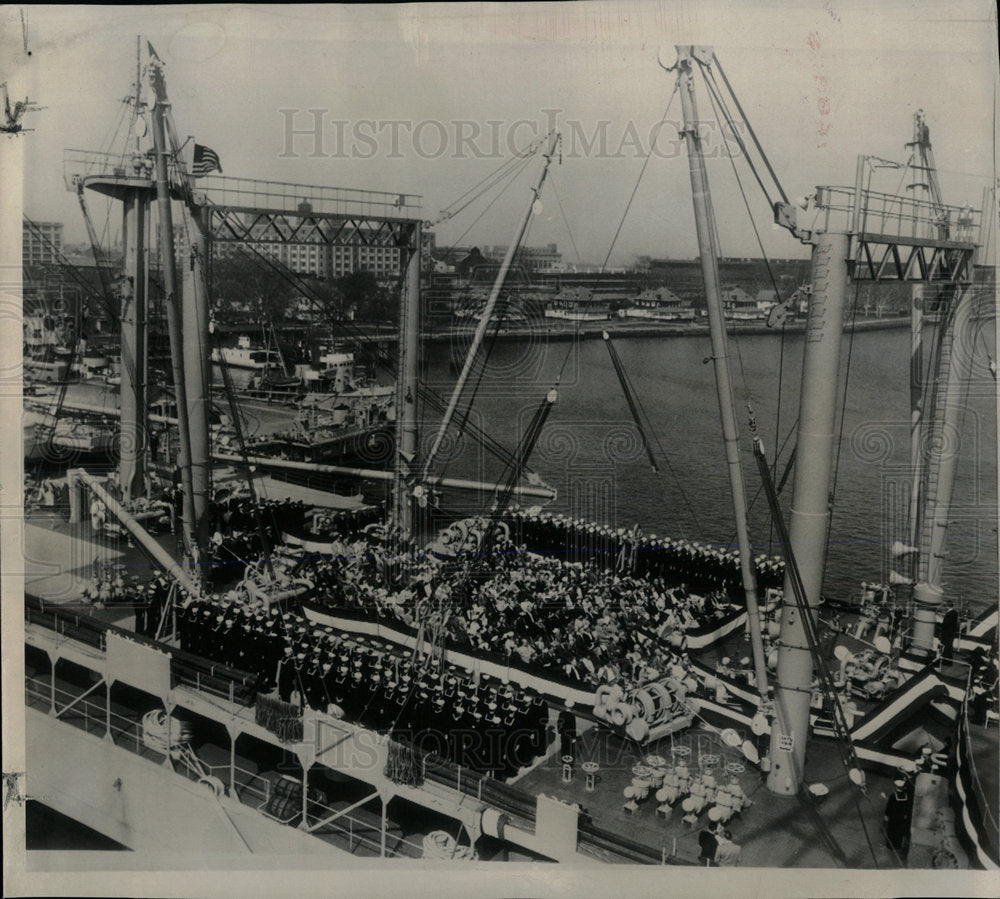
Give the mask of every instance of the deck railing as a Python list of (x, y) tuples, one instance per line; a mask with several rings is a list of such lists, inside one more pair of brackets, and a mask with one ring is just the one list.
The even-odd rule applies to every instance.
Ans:
[[(216, 175), (210, 175), (193, 179), (173, 160), (169, 160), (169, 173), (172, 184), (181, 184), (183, 179), (189, 179), (196, 193), (203, 195), (215, 206), (297, 214), (339, 215), (344, 217), (413, 220), (420, 219), (421, 196), (417, 194), (312, 185)], [(79, 179), (95, 178), (152, 180), (152, 159), (142, 154), (115, 154), (79, 149), (65, 149), (63, 156), (63, 178), (67, 190), (75, 191)]]
[(816, 203), (821, 212), (823, 229), (885, 235), (889, 237), (952, 241), (964, 243), (978, 243), (982, 224), (982, 211), (966, 206), (951, 206), (939, 205), (912, 197), (867, 190), (860, 190), (860, 198), (856, 188), (843, 186), (824, 186), (817, 189)]
[[(349, 852), (354, 853), (361, 847), (378, 856), (382, 855), (381, 827), (349, 813), (338, 814), (337, 809), (332, 806), (314, 801), (309, 801), (309, 818), (314, 824), (334, 815), (338, 816), (312, 832), (320, 838), (333, 836), (346, 840)], [(391, 837), (386, 833), (386, 842), (385, 857), (395, 857), (418, 858), (422, 856), (422, 846), (404, 837)]]
[(173, 685), (183, 684), (243, 706), (251, 706), (256, 696), (257, 675), (214, 662), (176, 647), (163, 644), (85, 613), (69, 611), (61, 607), (48, 605), (37, 597), (25, 595), (25, 620), (104, 652), (106, 648), (106, 633), (113, 633), (162, 651), (169, 651), (171, 655), (171, 676)]

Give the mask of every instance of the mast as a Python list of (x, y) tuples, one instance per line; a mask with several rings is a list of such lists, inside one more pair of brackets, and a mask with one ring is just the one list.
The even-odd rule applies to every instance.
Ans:
[(166, 111), (169, 105), (159, 60), (150, 45), (150, 77), (155, 96), (153, 111), (153, 136), (155, 152), (155, 176), (159, 218), (161, 257), (175, 399), (177, 404), (179, 441), (178, 460), (181, 475), (183, 498), (182, 524), (186, 549), (197, 565), (200, 557), (200, 550), (195, 532), (194, 491), (192, 476), (191, 447), (183, 349), (183, 331), (176, 279), (173, 234), (173, 222), (167, 159), (172, 155), (167, 146), (165, 126)]
[[(796, 462), (790, 518), (789, 550), (796, 561), (808, 606), (814, 609), (820, 602), (829, 521), (831, 477), (844, 312), (847, 296), (847, 262), (850, 236), (842, 232), (829, 232), (816, 236), (812, 256), (813, 291), (808, 311), (796, 447)], [(770, 752), (772, 766), (766, 784), (772, 792), (790, 796), (798, 792), (803, 780), (814, 664), (799, 609), (786, 598), (793, 596), (792, 576), (786, 573), (775, 696), (776, 715), (772, 725)]]
[(185, 265), (182, 283), (182, 329), (187, 407), (191, 450), (194, 529), (199, 552), (208, 545), (210, 534), (210, 500), (211, 452), (209, 436), (211, 349), (209, 343), (209, 322), (205, 268), (208, 258), (208, 241), (204, 230), (195, 215), (188, 215), (190, 240), (189, 257)]
[(747, 522), (746, 497), (741, 462), (731, 376), (728, 360), (728, 345), (719, 286), (718, 249), (716, 243), (707, 175), (698, 128), (697, 108), (694, 92), (694, 62), (711, 60), (714, 54), (710, 47), (677, 46), (678, 87), (683, 109), (683, 133), (687, 148), (695, 218), (706, 296), (719, 409), (724, 439), (739, 552), (741, 576), (746, 600), (749, 631), (753, 653), (756, 688), (762, 697), (767, 693), (767, 675), (758, 607), (755, 575)]
[(123, 238), (124, 278), (120, 283), (120, 338), (121, 360), (119, 481), (123, 497), (127, 502), (146, 495), (147, 399), (148, 239), (150, 212), (150, 191), (142, 187), (130, 187), (123, 193), (122, 234)]
[(942, 575), (946, 553), (947, 531), (959, 454), (965, 395), (970, 378), (975, 330), (974, 309), (975, 289), (971, 286), (960, 287), (943, 323), (938, 356), (939, 362), (935, 376), (936, 389), (928, 430), (927, 450), (922, 482), (922, 512), (920, 526), (918, 577), (913, 589), (914, 609), (911, 649), (921, 656), (932, 656), (934, 651), (937, 612), (946, 599)]
[[(149, 443), (147, 429), (147, 396), (148, 244), (151, 192), (150, 187), (131, 183), (122, 192), (122, 222), (124, 277), (119, 286), (121, 379), (120, 404), (119, 480), (123, 498), (127, 502), (146, 496), (146, 452)], [(141, 165), (139, 124), (142, 109), (141, 86), (141, 60), (139, 40), (136, 36), (136, 71), (131, 128), (133, 134), (136, 165)], [(84, 206), (85, 220), (90, 231), (90, 219)], [(136, 179), (145, 176), (143, 170), (135, 172)], [(83, 183), (78, 188), (83, 206)]]
[[(923, 460), (923, 418), (924, 406), (923, 331), (925, 304), (925, 284), (918, 280), (911, 287), (911, 346), (910, 369), (911, 441), (911, 488), (909, 506), (909, 523), (908, 542), (911, 547), (916, 547), (919, 538)], [(908, 165), (912, 173), (912, 182), (906, 186), (914, 203), (929, 201), (935, 214), (942, 209), (941, 193), (935, 170), (929, 132), (922, 109), (918, 109), (913, 116), (913, 140), (904, 145), (912, 150)], [(937, 233), (925, 233), (933, 230), (926, 226), (920, 234), (919, 216), (913, 216), (913, 237), (937, 238)], [(913, 564), (918, 564), (918, 557), (914, 557)]]
[(537, 184), (533, 189), (531, 199), (517, 228), (514, 239), (508, 247), (473, 336), (472, 342), (438, 430), (423, 467), (423, 480), (427, 479), (434, 460), (452, 420), (491, 320), (496, 304), (515, 254), (522, 241), (535, 205), (538, 200), (560, 137), (559, 132), (553, 132), (548, 149), (544, 156), (544, 166)]
[[(182, 358), (184, 370), (187, 427), (189, 432), (193, 527), (195, 541), (200, 555), (207, 545), (209, 534), (211, 456), (209, 423), (211, 371), (211, 356), (206, 276), (209, 259), (209, 243), (201, 209), (195, 202), (186, 174), (182, 171), (179, 185), (186, 215), (185, 222), (189, 236), (189, 253), (183, 269), (181, 289), (181, 318)], [(177, 135), (161, 69), (162, 64), (150, 46), (151, 64), (157, 86), (157, 106), (162, 102), (166, 143), (175, 162), (180, 167), (182, 146)], [(172, 228), (168, 238), (173, 246)]]
[(405, 279), (401, 293), (400, 326), (396, 392), (396, 465), (393, 501), (393, 517), (402, 534), (411, 535), (414, 531), (414, 517), (412, 504), (411, 479), (418, 449), (419, 427), (417, 412), (417, 400), (419, 387), (421, 310), (420, 290), (421, 226), (416, 222), (412, 229), (410, 254), (407, 261)]

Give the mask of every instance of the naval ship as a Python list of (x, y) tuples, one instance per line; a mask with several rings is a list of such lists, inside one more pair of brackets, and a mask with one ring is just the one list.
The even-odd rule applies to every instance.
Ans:
[[(72, 562), (28, 585), (25, 603), (27, 794), (136, 851), (217, 856), (266, 855), (403, 857), (475, 861), (839, 867), (997, 867), (996, 797), (982, 787), (996, 761), (996, 610), (959, 623), (947, 603), (941, 574), (955, 459), (931, 438), (951, 426), (971, 355), (964, 348), (976, 310), (977, 211), (947, 207), (936, 197), (888, 197), (868, 190), (863, 156), (853, 187), (821, 187), (805, 205), (790, 204), (768, 163), (775, 221), (813, 250), (791, 514), (786, 522), (764, 446), (750, 416), (754, 456), (783, 550), (781, 559), (752, 554), (711, 204), (694, 92), (700, 77), (716, 102), (735, 96), (712, 49), (680, 45), (670, 75), (683, 115), (717, 386), (739, 548), (733, 551), (545, 513), (551, 493), (528, 463), (560, 390), (545, 386), (500, 484), (472, 485), (493, 498), (487, 514), (440, 524), (440, 497), (471, 484), (439, 473), (441, 452), (455, 423), (509, 266), (558, 149), (558, 134), (546, 142), (543, 169), (487, 302), (451, 396), (432, 400), (420, 380), (420, 219), (398, 201), (367, 215), (409, 254), (401, 295), (392, 472), (257, 457), (236, 424), (235, 476), (223, 488), (212, 467), (207, 260), (212, 223), (232, 220), (182, 165), (162, 63), (150, 46), (145, 69), (153, 99), (144, 105), (137, 77), (135, 118), (151, 124), (152, 151), (121, 167), (91, 168), (83, 185), (122, 203), (125, 279), (133, 287), (121, 311), (122, 368), (119, 466), (112, 473), (69, 469), (64, 486), (68, 523), (54, 510), (32, 533), (50, 557)], [(932, 447), (916, 459), (913, 528), (896, 552), (909, 574), (862, 586), (828, 630), (822, 585), (843, 332), (850, 281), (893, 275), (919, 289), (932, 282), (948, 294), (935, 340), (931, 396), (914, 396), (915, 445)], [(157, 497), (151, 492), (143, 418), (143, 224), (155, 206), (167, 248), (162, 255), (178, 425), (177, 481)], [(331, 497), (264, 497), (256, 473), (297, 468), (388, 483), (386, 504)], [(192, 254), (179, 285), (170, 238), (175, 203), (193, 228)], [(648, 451), (645, 421), (622, 359), (606, 337), (625, 400)], [(430, 449), (420, 452), (418, 397), (442, 413)], [(930, 136), (918, 118), (913, 152), (927, 155)], [(752, 131), (741, 151), (766, 161)], [(908, 229), (892, 229), (902, 202)], [(328, 221), (362, 216), (338, 209)], [(915, 302), (914, 336), (924, 333)]]

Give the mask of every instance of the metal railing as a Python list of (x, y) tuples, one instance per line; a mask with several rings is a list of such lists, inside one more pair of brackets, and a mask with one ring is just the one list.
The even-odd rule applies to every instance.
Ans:
[[(63, 179), (66, 190), (76, 192), (78, 180), (93, 177), (152, 180), (153, 176), (153, 159), (143, 154), (123, 153), (118, 154), (78, 149), (64, 149), (63, 154)], [(168, 160), (169, 175), (171, 183), (178, 184), (182, 175), (182, 171), (173, 160)]]
[[(243, 706), (251, 705), (256, 694), (257, 676), (204, 658), (175, 647), (169, 647), (172, 656), (170, 665), (172, 685), (183, 684)], [(26, 622), (43, 627), (69, 639), (76, 640), (101, 651), (106, 651), (106, 634), (110, 632), (123, 636), (133, 641), (163, 651), (162, 643), (139, 635), (134, 632), (83, 613), (69, 612), (57, 606), (46, 607), (41, 600), (28, 596), (26, 600)]]
[(104, 652), (106, 648), (105, 641), (106, 627), (100, 622), (88, 615), (62, 610), (57, 607), (43, 610), (29, 607), (26, 611), (26, 622), (44, 627), (68, 639), (73, 639)]
[(929, 240), (977, 243), (981, 232), (982, 211), (966, 206), (944, 206), (907, 196), (864, 190), (843, 186), (821, 186), (816, 191), (816, 204), (822, 211), (823, 229), (904, 238), (920, 238)]
[(955, 750), (960, 753), (964, 752), (974, 789), (980, 804), (994, 830), (998, 829), (997, 820), (987, 800), (988, 794), (982, 783), (971, 744), (971, 723), (969, 719), (969, 697), (971, 693), (971, 685), (972, 673), (971, 668), (967, 675), (966, 690), (966, 697), (962, 704), (960, 713), (963, 718), (962, 729), (967, 745), (958, 745)]
[(320, 186), (213, 175), (209, 175), (196, 180), (196, 192), (205, 195), (209, 201), (217, 206), (276, 211), (293, 213), (398, 219), (418, 219), (421, 206), (420, 195), (358, 189)]
[[(314, 185), (215, 175), (209, 175), (193, 179), (175, 160), (169, 159), (170, 183), (178, 185), (188, 178), (196, 191), (217, 206), (278, 212), (344, 216), (348, 217), (411, 220), (419, 220), (422, 196), (416, 194)], [(63, 179), (67, 190), (76, 191), (78, 179), (93, 177), (152, 179), (152, 158), (142, 154), (116, 154), (79, 149), (65, 149), (63, 156)]]
[[(361, 847), (377, 856), (382, 855), (381, 834), (381, 824), (375, 825), (349, 813), (337, 814), (336, 808), (319, 802), (309, 801), (309, 817), (317, 822), (333, 815), (337, 815), (335, 819), (324, 824), (313, 832), (316, 837), (346, 839), (349, 852), (354, 853)], [(385, 857), (396, 857), (419, 858), (424, 854), (422, 846), (402, 836), (390, 838), (387, 832)], [(409, 852), (400, 851), (404, 848), (410, 848)]]
[(85, 699), (79, 699), (79, 694), (57, 687), (53, 690), (50, 683), (31, 677), (26, 677), (26, 704), (41, 711), (49, 712), (51, 708), (51, 697), (55, 696), (55, 713), (60, 720), (91, 733), (95, 726), (102, 737), (110, 721), (110, 732), (116, 746), (128, 749), (138, 755), (162, 760), (162, 754), (144, 744), (141, 734), (141, 721), (108, 710), (105, 704)]
[[(272, 782), (262, 775), (253, 772), (238, 765), (231, 766), (224, 763), (216, 765), (203, 765), (203, 769), (210, 776), (218, 778), (225, 785), (226, 793), (244, 804), (255, 808), (260, 804), (266, 804), (270, 799)], [(192, 766), (187, 758), (182, 756), (175, 770), (194, 782), (201, 781), (203, 774)], [(234, 782), (229, 783), (231, 774)]]

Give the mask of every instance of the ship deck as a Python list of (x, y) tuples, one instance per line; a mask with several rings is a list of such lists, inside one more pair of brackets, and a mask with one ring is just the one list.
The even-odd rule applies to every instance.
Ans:
[[(768, 792), (757, 770), (749, 766), (739, 774), (741, 785), (753, 804), (727, 825), (742, 851), (741, 865), (758, 867), (894, 869), (907, 866), (887, 845), (882, 827), (885, 798), (892, 792), (891, 778), (868, 771), (866, 795), (859, 795), (846, 776), (834, 741), (817, 737), (810, 742), (805, 781), (810, 784), (822, 783), (830, 792), (823, 796), (778, 797)], [(654, 791), (629, 815), (622, 790), (632, 782), (634, 766), (653, 754), (669, 758), (674, 744), (689, 746), (693, 773), (700, 754), (718, 755), (720, 768), (745, 762), (740, 750), (724, 746), (715, 730), (701, 726), (643, 747), (580, 719), (582, 728), (571, 778), (566, 781), (556, 744), (550, 744), (548, 755), (516, 781), (516, 787), (531, 795), (545, 794), (579, 804), (595, 827), (620, 834), (653, 851), (691, 864), (698, 858), (698, 832), (709, 823), (704, 811), (693, 827), (683, 821), (679, 806), (666, 818), (657, 815)], [(71, 527), (58, 512), (35, 513), (26, 524), (26, 584), (28, 591), (56, 604), (72, 607), (79, 603), (97, 562), (118, 565), (145, 580), (152, 566), (140, 550), (123, 542), (92, 538), (89, 521)], [(419, 857), (419, 845), (425, 833), (454, 826), (454, 820), (415, 805), (394, 815), (387, 833), (386, 853)], [(380, 811), (377, 801), (361, 806), (321, 837), (356, 854), (379, 856)], [(260, 753), (236, 753), (235, 795), (256, 808), (283, 774), (281, 755), (262, 764)], [(337, 787), (323, 789), (330, 797), (330, 814), (363, 799), (366, 785), (329, 771), (322, 775)], [(112, 713), (138, 746), (139, 721), (147, 709), (125, 695), (112, 696)], [(230, 750), (225, 740), (206, 737), (195, 749), (209, 767), (230, 768)], [(133, 609), (119, 602), (100, 610), (80, 605), (80, 611), (125, 628), (134, 626)], [(980, 770), (988, 791), (996, 792), (997, 731), (989, 729)], [(98, 690), (82, 704), (84, 728), (96, 733), (103, 727), (103, 700)], [(72, 700), (87, 686), (57, 678), (56, 687)], [(930, 867), (930, 858), (917, 846), (908, 858), (910, 867)], [(586, 762), (598, 763), (593, 791), (589, 790), (581, 766)], [(45, 701), (47, 672), (34, 671), (37, 691)], [(170, 552), (176, 552), (178, 536), (163, 534), (158, 539)], [(64, 567), (52, 564), (52, 559), (69, 559), (77, 564)]]
[[(804, 799), (771, 795), (755, 770), (748, 768), (740, 777), (742, 787), (754, 804), (727, 824), (735, 842), (742, 847), (740, 866), (810, 868), (897, 868), (905, 866), (888, 847), (881, 829), (884, 804), (881, 794), (891, 792), (891, 779), (868, 773), (867, 792), (855, 805), (856, 791), (848, 780), (832, 741), (817, 738), (811, 742), (807, 766), (807, 782), (825, 784), (830, 791), (825, 797)], [(563, 763), (556, 753), (517, 782), (517, 786), (532, 793), (545, 793), (580, 805), (598, 827), (625, 834), (631, 839), (658, 850), (662, 848), (684, 860), (695, 861), (699, 853), (698, 834), (709, 823), (704, 811), (693, 828), (682, 819), (684, 812), (677, 806), (666, 820), (655, 812), (658, 804), (652, 792), (631, 815), (625, 811), (623, 789), (633, 781), (632, 767), (652, 754), (670, 758), (671, 739), (641, 748), (603, 728), (593, 727), (579, 737), (571, 782), (563, 779)], [(741, 754), (721, 744), (716, 734), (696, 727), (674, 743), (691, 747), (694, 759), (700, 749), (720, 756), (720, 765), (744, 762)], [(592, 761), (599, 765), (594, 790), (588, 792), (582, 764)]]

